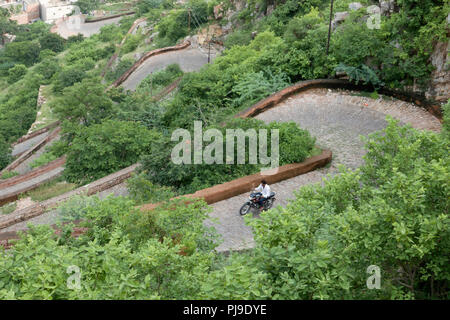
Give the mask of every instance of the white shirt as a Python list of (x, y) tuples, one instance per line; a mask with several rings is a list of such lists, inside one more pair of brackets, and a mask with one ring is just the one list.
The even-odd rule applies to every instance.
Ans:
[(255, 191), (260, 192), (261, 192), (263, 197), (268, 198), (270, 196), (271, 192), (271, 190), (268, 184), (267, 183), (263, 189), (263, 187), (261, 183), (255, 190)]

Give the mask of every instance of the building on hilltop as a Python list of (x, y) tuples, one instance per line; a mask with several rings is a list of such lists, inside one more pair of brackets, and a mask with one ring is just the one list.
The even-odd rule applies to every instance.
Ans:
[(21, 1), (17, 1), (16, 4), (22, 6), (21, 12), (14, 14), (9, 18), (12, 20), (17, 21), (18, 24), (27, 24), (36, 21), (40, 19), (40, 4), (38, 0), (23, 0)]

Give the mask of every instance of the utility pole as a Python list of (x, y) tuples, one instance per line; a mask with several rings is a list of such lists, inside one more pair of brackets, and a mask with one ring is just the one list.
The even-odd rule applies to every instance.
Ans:
[(188, 30), (190, 34), (191, 28), (191, 10), (189, 7), (188, 12)]
[(328, 38), (326, 52), (327, 57), (329, 53), (330, 40), (331, 36), (331, 28), (332, 24), (333, 10), (334, 0), (331, 0), (330, 15), (329, 23)]
[(208, 65), (210, 63), (210, 59), (211, 49), (211, 40), (212, 40), (210, 37), (208, 44), (209, 42), (208, 55)]

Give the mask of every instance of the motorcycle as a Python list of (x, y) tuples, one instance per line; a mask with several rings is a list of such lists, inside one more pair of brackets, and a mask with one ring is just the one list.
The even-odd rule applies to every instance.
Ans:
[(262, 195), (262, 193), (258, 192), (252, 192), (249, 197), (249, 201), (248, 201), (241, 207), (239, 212), (242, 216), (247, 214), (250, 210), (252, 208), (259, 209), (263, 208), (263, 211), (269, 210), (272, 206), (275, 200), (276, 200), (274, 192), (271, 192), (270, 196), (264, 200), (262, 206), (259, 204), (259, 200)]

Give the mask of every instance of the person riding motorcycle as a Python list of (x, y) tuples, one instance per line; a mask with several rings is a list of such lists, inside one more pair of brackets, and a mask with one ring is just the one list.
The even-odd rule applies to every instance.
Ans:
[(260, 198), (259, 199), (258, 203), (261, 209), (263, 206), (263, 204), (266, 199), (270, 196), (271, 192), (271, 190), (269, 186), (265, 180), (262, 180), (260, 184), (255, 190), (256, 192), (260, 192), (262, 194)]

